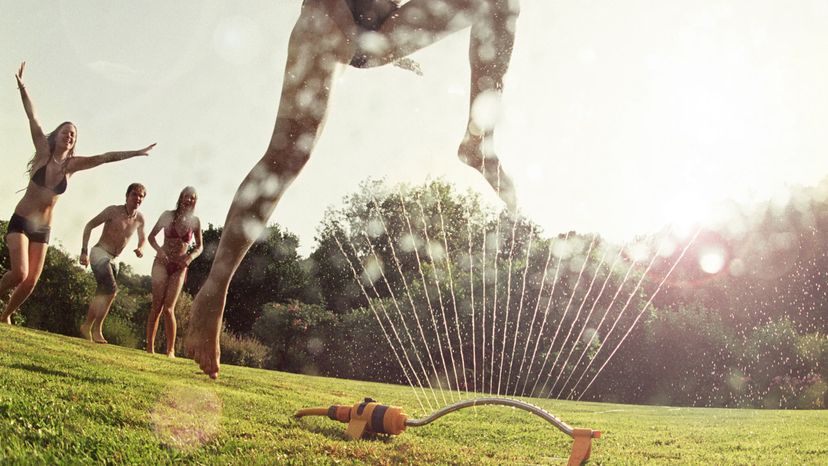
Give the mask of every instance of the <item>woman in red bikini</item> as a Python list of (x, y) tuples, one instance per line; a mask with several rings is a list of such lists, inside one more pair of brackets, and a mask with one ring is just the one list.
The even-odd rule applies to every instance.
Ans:
[[(186, 187), (181, 191), (175, 210), (164, 211), (149, 234), (149, 242), (157, 253), (152, 269), (151, 277), (152, 283), (152, 306), (148, 319), (146, 332), (148, 353), (154, 353), (154, 342), (160, 317), (163, 313), (167, 343), (166, 348), (166, 355), (173, 358), (176, 333), (175, 306), (184, 282), (188, 265), (203, 251), (202, 234), (199, 218), (193, 215), (197, 197), (194, 187)], [(164, 233), (163, 247), (156, 240), (156, 236), (162, 229)]]
[(93, 156), (76, 156), (77, 127), (71, 122), (63, 122), (51, 133), (45, 135), (35, 115), (34, 109), (23, 81), (24, 61), (15, 75), (35, 148), (35, 153), (28, 165), (30, 179), (22, 199), (18, 203), (8, 224), (6, 239), (9, 252), (11, 267), (0, 279), (0, 298), (8, 297), (0, 319), (0, 323), (12, 324), (11, 316), (31, 294), (42, 272), (48, 247), (53, 210), (60, 195), (66, 191), (69, 178), (76, 172), (93, 168), (105, 163), (123, 160), (137, 156), (146, 156), (155, 145), (154, 143), (140, 150), (111, 152)]

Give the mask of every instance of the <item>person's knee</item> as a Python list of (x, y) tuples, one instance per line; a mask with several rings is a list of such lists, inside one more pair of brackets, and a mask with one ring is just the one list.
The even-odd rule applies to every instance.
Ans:
[[(474, 168), (482, 171), (484, 168), (484, 158), (480, 147), (480, 144), (484, 143), (481, 136), (475, 134), (475, 131), (471, 128), (472, 124), (471, 122), (466, 138), (461, 145), (457, 154), (459, 159), (464, 163)], [(490, 163), (487, 159), (485, 163)]]
[(118, 292), (117, 284), (109, 284), (99, 283), (96, 289), (95, 295), (99, 297), (107, 298), (111, 301), (115, 298)]
[(29, 272), (27, 265), (16, 265), (11, 268), (7, 273), (9, 282), (12, 287), (16, 287), (20, 285), (23, 281), (27, 279)]
[(32, 292), (36, 285), (39, 277), (31, 274), (28, 274), (17, 286), (17, 292), (23, 293), (27, 296)]
[[(309, 129), (304, 130), (300, 127), (292, 130), (278, 131), (285, 136), (275, 138), (266, 151), (262, 159), (264, 171), (260, 175), (263, 179), (259, 181), (265, 186), (290, 180), (298, 174), (308, 161), (310, 157), (310, 151), (316, 136), (315, 130)], [(281, 139), (291, 139), (282, 143)]]

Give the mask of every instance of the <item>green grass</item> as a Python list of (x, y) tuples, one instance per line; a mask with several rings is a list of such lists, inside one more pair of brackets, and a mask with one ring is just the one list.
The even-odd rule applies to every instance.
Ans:
[[(216, 464), (332, 464), (400, 464), (563, 464), (568, 456), (572, 441), (540, 418), (523, 411), (496, 406), (460, 410), (423, 427), (409, 429), (400, 436), (348, 442), (343, 437), (345, 425), (322, 417), (292, 418), (297, 408), (354, 403), (367, 395), (387, 404), (403, 406), (413, 417), (425, 416), (410, 388), (224, 366), (219, 380), (213, 382), (200, 374), (190, 359), (169, 359), (111, 345), (100, 346), (77, 339), (3, 325), (0, 329), (0, 464), (79, 464), (120, 463), (143, 464), (193, 463)], [(828, 464), (828, 411), (804, 411), (699, 409), (570, 402), (527, 399), (572, 425), (602, 430), (603, 438), (594, 441), (591, 464)]]

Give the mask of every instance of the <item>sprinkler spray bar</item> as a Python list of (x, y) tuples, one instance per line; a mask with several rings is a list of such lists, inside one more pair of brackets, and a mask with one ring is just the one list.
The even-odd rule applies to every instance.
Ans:
[(366, 433), (381, 433), (399, 436), (408, 426), (415, 427), (424, 426), (449, 413), (472, 406), (491, 405), (499, 405), (517, 408), (533, 413), (547, 421), (574, 440), (572, 452), (567, 464), (571, 466), (580, 465), (589, 458), (591, 451), (591, 439), (601, 437), (601, 432), (589, 429), (571, 427), (553, 415), (538, 407), (515, 399), (499, 398), (479, 398), (458, 402), (441, 409), (422, 419), (409, 419), (400, 407), (382, 405), (369, 398), (352, 406), (342, 405), (335, 405), (327, 407), (300, 409), (294, 416), (298, 418), (311, 415), (326, 416), (333, 420), (348, 423), (345, 436), (351, 440), (360, 438)]

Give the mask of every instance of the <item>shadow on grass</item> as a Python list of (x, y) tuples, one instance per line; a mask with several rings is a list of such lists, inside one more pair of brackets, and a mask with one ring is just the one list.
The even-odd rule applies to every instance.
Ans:
[[(349, 441), (344, 432), (347, 428), (347, 424), (335, 421), (331, 421), (330, 425), (317, 425), (304, 421), (300, 419), (296, 419), (294, 424), (298, 427), (309, 432), (322, 435), (332, 440)], [(393, 436), (386, 434), (366, 433), (361, 439), (368, 441), (375, 441), (385, 443), (389, 443), (393, 441)]]
[(114, 379), (99, 377), (81, 376), (66, 372), (56, 370), (32, 364), (18, 364), (20, 363), (6, 366), (12, 369), (18, 369), (45, 375), (72, 378), (92, 383), (112, 383)]

